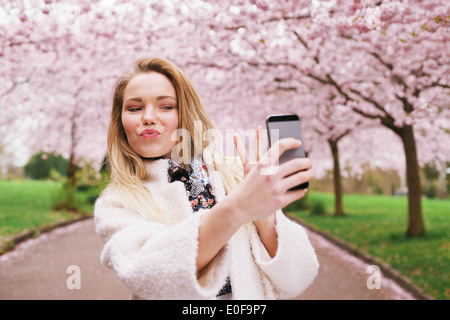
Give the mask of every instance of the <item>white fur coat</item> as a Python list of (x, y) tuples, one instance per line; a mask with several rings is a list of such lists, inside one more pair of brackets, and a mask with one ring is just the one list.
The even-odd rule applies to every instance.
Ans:
[[(140, 215), (124, 209), (112, 199), (98, 198), (95, 207), (95, 221), (97, 233), (104, 245), (101, 257), (102, 263), (113, 269), (116, 274), (131, 291), (134, 299), (215, 299), (229, 275), (232, 289), (232, 299), (286, 299), (296, 297), (312, 283), (318, 271), (318, 262), (314, 251), (303, 228), (289, 219), (279, 210), (276, 214), (276, 228), (278, 235), (278, 248), (275, 257), (271, 259), (259, 238), (257, 230), (253, 223), (242, 226), (200, 274), (196, 273), (196, 259), (198, 248), (198, 232), (202, 215), (208, 213), (208, 209), (193, 212), (183, 183), (178, 180), (169, 184), (167, 174), (168, 160), (162, 159), (146, 163), (147, 172), (146, 183), (159, 207), (165, 209), (171, 217), (177, 221), (176, 225), (168, 226), (147, 219)], [(225, 196), (221, 175), (215, 170), (211, 156), (206, 155), (206, 150), (204, 156), (208, 171), (209, 181), (216, 196), (216, 201), (221, 201)]]

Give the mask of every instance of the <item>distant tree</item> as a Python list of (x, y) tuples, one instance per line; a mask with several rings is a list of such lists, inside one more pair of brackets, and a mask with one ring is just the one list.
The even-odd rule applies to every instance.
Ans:
[(58, 172), (63, 176), (67, 175), (66, 174), (68, 162), (64, 157), (60, 155), (56, 155), (52, 153), (38, 152), (31, 157), (29, 161), (25, 166), (25, 172), (26, 176), (32, 179), (43, 179), (50, 178), (50, 173), (52, 168)]

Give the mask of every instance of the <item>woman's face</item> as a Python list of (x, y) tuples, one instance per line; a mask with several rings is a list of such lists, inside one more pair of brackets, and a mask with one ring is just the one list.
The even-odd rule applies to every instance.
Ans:
[(174, 87), (167, 77), (157, 72), (150, 72), (136, 75), (130, 81), (125, 89), (123, 103), (121, 119), (127, 138), (129, 144), (134, 151), (142, 157), (146, 158), (165, 157), (170, 157), (171, 151), (179, 141), (171, 141), (172, 133), (178, 129), (178, 112), (176, 94)]

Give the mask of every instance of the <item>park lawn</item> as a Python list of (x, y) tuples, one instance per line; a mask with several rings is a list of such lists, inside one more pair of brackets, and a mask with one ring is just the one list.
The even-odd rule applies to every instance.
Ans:
[[(66, 211), (53, 210), (52, 208), (61, 198), (63, 184), (60, 182), (36, 180), (24, 180), (16, 181), (0, 180), (0, 240), (19, 233), (26, 229), (31, 230), (36, 230), (40, 227), (64, 220), (69, 220), (74, 218), (74, 214)], [(83, 212), (87, 213), (92, 212), (92, 204), (88, 204), (86, 200), (89, 195), (87, 192), (77, 192), (76, 197), (77, 207)]]
[[(309, 204), (319, 201), (324, 203), (328, 215), (322, 216), (311, 216), (307, 210), (290, 210), (290, 212), (308, 223), (337, 236), (355, 245), (360, 249), (381, 258), (408, 277), (426, 292), (438, 299), (450, 299), (450, 276), (448, 269), (450, 262), (450, 200), (423, 200), (423, 208), (426, 231), (426, 236), (411, 239), (404, 236), (407, 220), (407, 199), (403, 197), (348, 195), (344, 195), (344, 208), (346, 216), (338, 219), (332, 215), (334, 198), (333, 194), (314, 192), (308, 192)], [(51, 209), (61, 197), (62, 183), (47, 181), (28, 180), (16, 181), (8, 181), (0, 180), (0, 239), (19, 233), (26, 229), (35, 229), (47, 224), (74, 218), (72, 213)], [(86, 200), (99, 192), (95, 188), (86, 192), (76, 192), (77, 206), (84, 212), (92, 213), (93, 203)]]
[(289, 211), (294, 215), (322, 230), (326, 231), (356, 246), (360, 249), (381, 258), (410, 279), (427, 293), (438, 299), (450, 299), (450, 199), (441, 200), (435, 199), (423, 199), (422, 204), (426, 233), (423, 237), (411, 238), (404, 237), (407, 225), (407, 198), (376, 195), (367, 196), (359, 195), (345, 195), (343, 199), (345, 216), (340, 218), (333, 216), (334, 208), (334, 195), (329, 193), (309, 192), (308, 197), (308, 204), (320, 201), (325, 205), (327, 214), (323, 216), (310, 214), (307, 210)]

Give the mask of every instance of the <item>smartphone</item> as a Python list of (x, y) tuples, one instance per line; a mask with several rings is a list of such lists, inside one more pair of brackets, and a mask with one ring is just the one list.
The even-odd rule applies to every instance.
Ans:
[[(280, 156), (279, 160), (279, 164), (282, 164), (292, 159), (297, 158), (304, 158), (305, 154), (301, 132), (300, 120), (297, 114), (284, 114), (282, 115), (269, 115), (266, 120), (267, 129), (268, 135), (269, 146), (271, 146), (275, 143), (280, 139), (292, 137), (301, 141), (302, 143), (300, 147), (295, 149), (290, 149), (286, 151)], [(309, 181), (304, 183), (290, 189), (291, 190), (305, 189), (309, 187)]]

